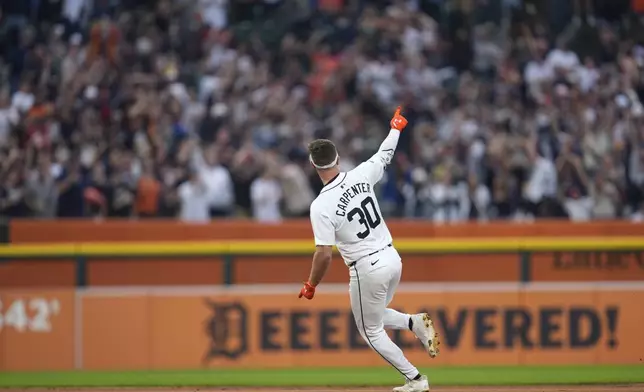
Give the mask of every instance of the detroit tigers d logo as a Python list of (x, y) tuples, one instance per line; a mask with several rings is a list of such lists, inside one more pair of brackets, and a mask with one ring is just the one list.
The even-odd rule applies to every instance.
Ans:
[(247, 312), (244, 306), (240, 303), (219, 303), (206, 299), (206, 305), (212, 310), (212, 315), (206, 322), (206, 333), (210, 340), (209, 348), (204, 358), (205, 363), (215, 358), (222, 357), (230, 359), (235, 359), (246, 352), (248, 347), (247, 330)]

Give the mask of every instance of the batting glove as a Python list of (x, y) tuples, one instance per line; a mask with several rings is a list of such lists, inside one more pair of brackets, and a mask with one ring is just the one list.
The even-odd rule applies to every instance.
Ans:
[(399, 105), (394, 115), (391, 120), (390, 123), (391, 128), (399, 131), (403, 131), (403, 129), (407, 126), (408, 122), (408, 120), (400, 114), (401, 108)]
[(303, 287), (300, 292), (298, 298), (300, 298), (304, 297), (310, 300), (313, 299), (315, 292), (315, 286), (314, 286), (309, 282), (305, 282)]

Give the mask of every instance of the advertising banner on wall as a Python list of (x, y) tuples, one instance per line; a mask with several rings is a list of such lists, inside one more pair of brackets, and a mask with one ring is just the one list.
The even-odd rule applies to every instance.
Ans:
[[(380, 357), (370, 350), (356, 329), (346, 290), (331, 289), (323, 285), (312, 302), (298, 299), (297, 293), (254, 290), (229, 292), (197, 288), (145, 289), (92, 289), (78, 293), (66, 292), (1, 293), (0, 370), (101, 369), (176, 369), (309, 366), (316, 367), (387, 366)], [(641, 328), (644, 323), (644, 287), (633, 284), (627, 286), (611, 285), (557, 285), (528, 289), (482, 285), (462, 289), (451, 286), (421, 290), (401, 288), (391, 307), (406, 312), (429, 312), (437, 325), (442, 342), (440, 357), (431, 360), (410, 331), (394, 331), (390, 335), (417, 366), (445, 365), (530, 364), (617, 364), (640, 363), (644, 352)]]
[[(169, 295), (162, 293), (116, 297), (86, 296), (83, 300), (83, 367), (88, 369), (145, 368), (162, 369), (214, 367), (282, 367), (301, 366), (304, 355), (307, 366), (325, 366), (334, 367), (384, 365), (381, 359), (370, 350), (356, 330), (346, 293), (325, 293), (323, 285), (313, 301), (299, 300), (295, 294), (199, 295)], [(395, 331), (390, 335), (417, 365), (550, 364), (564, 363), (581, 364), (639, 363), (644, 349), (644, 341), (639, 338), (644, 319), (641, 303), (644, 299), (644, 291), (604, 290), (585, 290), (537, 291), (457, 291), (399, 292), (392, 306), (404, 312), (429, 312), (438, 326), (442, 340), (442, 354), (435, 361), (428, 358), (419, 343), (409, 331)]]

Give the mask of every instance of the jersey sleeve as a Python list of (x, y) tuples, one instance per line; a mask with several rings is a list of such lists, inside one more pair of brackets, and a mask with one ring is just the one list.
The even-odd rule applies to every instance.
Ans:
[(331, 246), (335, 245), (335, 229), (333, 223), (328, 215), (312, 205), (311, 207), (310, 214), (311, 223), (314, 235), (315, 245), (318, 246)]
[(395, 129), (391, 129), (388, 135), (380, 146), (378, 151), (368, 160), (359, 165), (356, 169), (365, 176), (372, 185), (380, 181), (383, 176), (386, 167), (390, 164), (397, 146), (400, 134), (400, 131)]

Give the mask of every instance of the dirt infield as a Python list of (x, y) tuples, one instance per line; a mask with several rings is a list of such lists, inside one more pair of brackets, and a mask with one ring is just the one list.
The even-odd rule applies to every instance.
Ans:
[[(180, 388), (21, 388), (0, 389), (4, 392), (50, 392), (54, 391), (77, 392), (189, 392), (271, 392), (390, 392), (390, 388), (383, 387), (345, 388), (276, 388), (220, 388), (198, 387), (184, 387)], [(570, 386), (524, 386), (512, 387), (502, 386), (496, 387), (492, 386), (450, 387), (432, 387), (431, 392), (554, 392), (644, 392), (644, 384), (629, 385), (592, 385)]]

